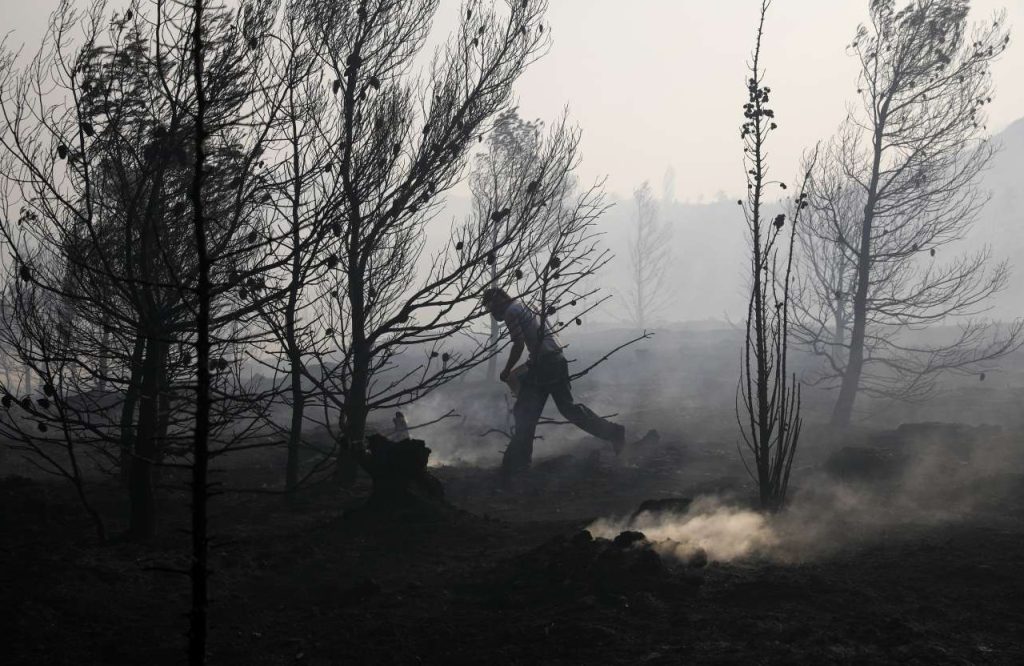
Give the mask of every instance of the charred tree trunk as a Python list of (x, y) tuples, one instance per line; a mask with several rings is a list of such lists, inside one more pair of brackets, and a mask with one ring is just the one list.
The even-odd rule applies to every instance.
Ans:
[(155, 447), (156, 451), (156, 465), (154, 471), (154, 480), (159, 481), (162, 469), (161, 464), (167, 451), (171, 412), (171, 402), (169, 369), (167, 365), (170, 344), (163, 342), (161, 353), (163, 363), (161, 368), (156, 437)]
[(135, 414), (140, 392), (143, 372), (142, 363), (145, 350), (145, 339), (140, 333), (136, 339), (130, 362), (130, 378), (124, 402), (121, 409), (120, 426), (120, 444), (121, 448), (120, 469), (121, 481), (128, 486), (135, 435)]
[(339, 450), (336, 471), (336, 480), (343, 485), (352, 485), (358, 476), (359, 462), (365, 447), (366, 428), (368, 413), (367, 401), (369, 386), (369, 374), (370, 360), (369, 345), (364, 339), (354, 345), (352, 376), (348, 398), (344, 407), (346, 428)]
[(209, 456), (208, 440), (211, 405), (210, 392), (210, 308), (211, 294), (210, 271), (203, 203), (203, 192), (205, 172), (205, 115), (203, 19), (204, 0), (196, 0), (194, 5), (193, 56), (193, 69), (196, 92), (195, 169), (191, 192), (194, 232), (197, 255), (197, 284), (196, 351), (197, 355), (196, 402), (191, 489), (191, 520), (192, 554), (190, 571), (191, 589), (191, 601), (188, 655), (190, 666), (201, 666), (206, 663), (208, 584), (207, 502), (209, 497), (207, 483)]
[(288, 444), (286, 468), (286, 491), (289, 497), (293, 499), (298, 487), (299, 475), (299, 451), (301, 443), (305, 395), (302, 387), (301, 358), (296, 358), (293, 354), (291, 362), (291, 385), (292, 407)]
[(831, 425), (838, 427), (847, 427), (850, 423), (863, 369), (864, 353), (864, 344), (867, 316), (867, 294), (870, 275), (870, 263), (868, 259), (870, 250), (871, 218), (870, 202), (866, 208), (857, 270), (858, 282), (853, 301), (853, 323), (851, 331), (849, 352), (839, 394), (831, 418)]
[(857, 266), (857, 283), (853, 299), (853, 321), (851, 331), (849, 353), (838, 397), (831, 418), (831, 425), (838, 427), (847, 427), (851, 421), (855, 400), (859, 389), (864, 361), (864, 345), (867, 321), (868, 296), (871, 274), (871, 242), (881, 167), (883, 137), (888, 106), (888, 101), (882, 105), (873, 138), (873, 156), (872, 169), (863, 216)]
[(110, 328), (104, 325), (101, 338), (101, 346), (99, 364), (98, 370), (99, 378), (97, 382), (97, 389), (101, 394), (106, 392), (107, 384), (106, 378), (108, 373), (108, 355), (110, 347)]
[[(291, 279), (285, 311), (285, 340), (290, 365), (292, 410), (287, 450), (286, 475), (286, 489), (289, 499), (293, 499), (298, 486), (299, 450), (301, 443), (305, 397), (302, 387), (302, 355), (297, 338), (297, 312), (300, 291), (302, 287), (302, 270), (300, 205), (303, 185), (301, 174), (300, 154), (298, 145), (299, 130), (294, 112), (291, 116), (293, 186), (291, 206), (291, 236), (292, 250)], [(294, 87), (289, 87), (290, 104), (295, 108)]]
[(158, 451), (157, 444), (159, 421), (159, 397), (164, 361), (161, 351), (165, 348), (163, 343), (154, 337), (148, 337), (145, 341), (145, 353), (142, 365), (142, 379), (139, 400), (139, 411), (138, 426), (133, 443), (129, 475), (130, 510), (129, 537), (138, 540), (146, 540), (152, 537), (155, 531), (155, 506), (153, 470)]
[[(490, 322), (491, 326), (489, 340), (492, 347), (496, 347), (500, 335), (500, 331), (498, 322), (494, 317), (490, 317)], [(494, 381), (497, 375), (497, 354), (495, 353), (488, 359), (487, 374), (487, 381)], [(497, 261), (491, 266), (491, 276), (490, 287), (494, 288), (498, 286)], [(495, 223), (492, 232), (492, 247), (498, 246), (498, 229)]]
[[(352, 374), (343, 410), (346, 423), (346, 429), (339, 444), (335, 478), (342, 485), (352, 485), (358, 476), (359, 457), (364, 447), (371, 360), (371, 343), (367, 338), (367, 309), (366, 294), (367, 262), (369, 258), (364, 252), (363, 223), (360, 198), (353, 175), (352, 147), (357, 140), (354, 133), (356, 98), (357, 68), (351, 66), (346, 73), (343, 108), (345, 135), (343, 144), (349, 148), (344, 150), (340, 172), (345, 196), (350, 205), (346, 244), (348, 293), (350, 307), (352, 346)], [(358, 47), (352, 57), (359, 57)]]
[(846, 287), (841, 281), (838, 286), (839, 292), (836, 302), (833, 325), (834, 329), (832, 342), (836, 352), (840, 352), (841, 348), (845, 343), (846, 339), (846, 329), (848, 324), (845, 313), (846, 296), (842, 291)]
[[(752, 232), (752, 246), (753, 250), (752, 271), (753, 282), (750, 308), (754, 314), (753, 330), (755, 341), (755, 381), (757, 417), (755, 427), (758, 432), (758, 441), (765, 443), (771, 442), (772, 432), (769, 405), (769, 384), (771, 377), (768, 367), (767, 344), (770, 334), (767, 330), (765, 282), (768, 278), (763, 251), (762, 228), (760, 224), (763, 181), (760, 175), (755, 178), (752, 213), (755, 222)], [(769, 506), (771, 502), (771, 489), (768, 466), (760, 463), (757, 468), (761, 506)], [(761, 165), (763, 158), (763, 128), (757, 127), (758, 138), (754, 143), (754, 159), (756, 164)]]

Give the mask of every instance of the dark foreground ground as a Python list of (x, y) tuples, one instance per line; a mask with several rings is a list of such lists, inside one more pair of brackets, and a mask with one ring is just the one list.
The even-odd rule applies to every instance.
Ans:
[[(836, 458), (837, 447), (806, 455), (798, 474), (830, 468), (829, 485), (864, 487), (864, 477), (888, 479), (869, 488), (881, 521), (859, 509), (836, 510), (836, 529), (823, 531), (823, 543), (795, 561), (756, 556), (702, 567), (648, 557), (576, 536), (595, 517), (632, 512), (643, 499), (714, 494), (742, 503), (749, 490), (733, 449), (697, 443), (667, 442), (623, 465), (593, 451), (540, 461), (530, 476), (511, 489), (499, 489), (492, 470), (463, 467), (439, 468), (451, 506), (426, 513), (380, 516), (355, 509), (368, 488), (313, 490), (291, 509), (275, 494), (227, 494), (215, 500), (210, 659), (211, 664), (276, 664), (879, 663), (1024, 663), (1024, 478), (1016, 468), (977, 464), (963, 447), (916, 477), (913, 493), (905, 489), (911, 458), (883, 436)], [(147, 547), (123, 543), (98, 545), (68, 489), (56, 482), (9, 477), (0, 482), (0, 620), (5, 638), (0, 661), (6, 664), (181, 664), (188, 582), (158, 568), (182, 566), (183, 495), (167, 491), (160, 539)], [(114, 488), (98, 490), (98, 503), (112, 516), (118, 513)], [(925, 503), (942, 514), (896, 509)], [(233, 476), (248, 472), (256, 482), (267, 469), (232, 470)], [(1016, 438), (1003, 434), (1001, 444), (1014, 447)]]

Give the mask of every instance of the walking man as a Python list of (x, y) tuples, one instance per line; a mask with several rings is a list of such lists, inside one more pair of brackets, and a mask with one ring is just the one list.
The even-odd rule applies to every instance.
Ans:
[[(530, 466), (536, 427), (550, 394), (563, 418), (592, 435), (612, 443), (616, 454), (620, 453), (625, 443), (625, 427), (600, 417), (584, 405), (574, 402), (571, 390), (568, 366), (559, 343), (547, 322), (542, 333), (540, 318), (526, 305), (498, 287), (484, 290), (482, 301), (494, 318), (506, 324), (512, 341), (511, 353), (499, 378), (507, 384), (525, 348), (529, 354), (525, 373), (520, 376), (516, 400), (513, 410), (515, 430), (504, 456), (502, 468), (507, 473), (525, 470)], [(657, 433), (651, 429), (643, 440), (656, 439)]]

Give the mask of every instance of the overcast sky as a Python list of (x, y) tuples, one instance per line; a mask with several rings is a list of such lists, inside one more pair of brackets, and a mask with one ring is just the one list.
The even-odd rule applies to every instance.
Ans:
[[(553, 36), (552, 50), (521, 79), (518, 96), (523, 116), (554, 120), (566, 105), (584, 133), (584, 180), (608, 176), (608, 190), (624, 196), (646, 178), (660, 191), (663, 174), (670, 164), (677, 172), (677, 198), (692, 201), (713, 199), (718, 192), (735, 192), (744, 186), (738, 129), (745, 100), (744, 69), (751, 48), (759, 0), (550, 0), (549, 22)], [(774, 136), (773, 163), (777, 172), (795, 172), (801, 150), (835, 130), (856, 87), (854, 61), (844, 52), (859, 22), (865, 19), (869, 0), (775, 0), (767, 24), (765, 60), (781, 131)], [(1024, 70), (1024, 44), (1013, 44), (994, 69), (997, 96), (990, 108), (990, 130), (998, 131), (1024, 114), (1024, 87), (1019, 82)], [(0, 0), (0, 17), (12, 43), (36, 43), (57, 0)], [(973, 0), (975, 19), (988, 20), (997, 9), (1006, 8), (1010, 25), (1024, 31), (1024, 0)], [(445, 32), (455, 26), (461, 2), (444, 0), (434, 29)]]

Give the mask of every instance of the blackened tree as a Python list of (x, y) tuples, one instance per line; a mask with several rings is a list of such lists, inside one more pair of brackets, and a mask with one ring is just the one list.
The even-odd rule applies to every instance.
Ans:
[[(980, 176), (995, 152), (984, 133), (985, 108), (992, 100), (990, 65), (1005, 49), (1009, 41), (1002, 16), (972, 29), (968, 21), (969, 3), (965, 0), (915, 0), (899, 10), (893, 0), (876, 0), (870, 4), (870, 22), (860, 27), (850, 49), (859, 63), (858, 90), (860, 109), (853, 111), (820, 159), (808, 193), (811, 215), (802, 232), (803, 274), (794, 331), (827, 362), (815, 382), (838, 391), (831, 422), (841, 427), (850, 421), (858, 394), (905, 399), (923, 398), (933, 390), (935, 379), (944, 371), (971, 372), (1018, 347), (1022, 342), (1020, 321), (1004, 330), (980, 318), (988, 298), (1007, 286), (1008, 266), (1004, 263), (993, 264), (990, 249), (959, 256), (949, 251), (968, 234), (987, 198), (978, 187)], [(959, 324), (959, 333), (940, 345), (913, 340), (913, 332), (941, 323)]]
[[(749, 233), (750, 251), (749, 276), (750, 280), (741, 376), (737, 391), (737, 418), (746, 449), (753, 459), (754, 469), (748, 471), (757, 483), (762, 508), (772, 510), (782, 509), (788, 489), (790, 474), (802, 427), (800, 386), (789, 370), (790, 293), (796, 230), (807, 199), (803, 190), (793, 199), (791, 214), (779, 213), (773, 216), (768, 213), (767, 191), (772, 185), (786, 189), (785, 183), (770, 180), (766, 149), (769, 137), (778, 127), (770, 103), (771, 89), (765, 85), (761, 55), (764, 26), (771, 0), (763, 0), (747, 86), (748, 99), (744, 106), (744, 122), (741, 129), (747, 173), (747, 199), (738, 202), (743, 208)], [(784, 235), (788, 216), (789, 236)]]
[[(438, 2), (429, 0), (410, 2), (380, 0), (341, 4), (319, 0), (303, 2), (309, 39), (326, 71), (337, 108), (338, 137), (333, 173), (341, 187), (334, 204), (342, 233), (325, 251), (325, 261), (337, 276), (324, 301), (334, 350), (311, 376), (341, 411), (344, 433), (339, 478), (350, 478), (363, 445), (369, 410), (407, 401), (461, 373), (483, 357), (466, 358), (432, 349), (480, 313), (474, 303), (494, 249), (452, 238), (448, 253), (430, 265), (423, 280), (415, 275), (424, 225), (436, 213), (441, 195), (459, 181), (470, 151), (508, 101), (513, 85), (525, 68), (545, 50), (544, 1), (510, 2), (501, 10), (477, 1), (465, 6), (459, 27), (434, 56), (425, 80), (409, 74), (414, 59), (422, 50)], [(391, 365), (397, 353), (418, 347), (430, 348), (425, 365), (410, 384), (401, 375), (373, 386), (373, 378)], [(492, 212), (508, 221), (498, 243), (512, 243), (517, 228), (504, 209)], [(536, 208), (548, 194), (538, 182), (531, 193)]]

